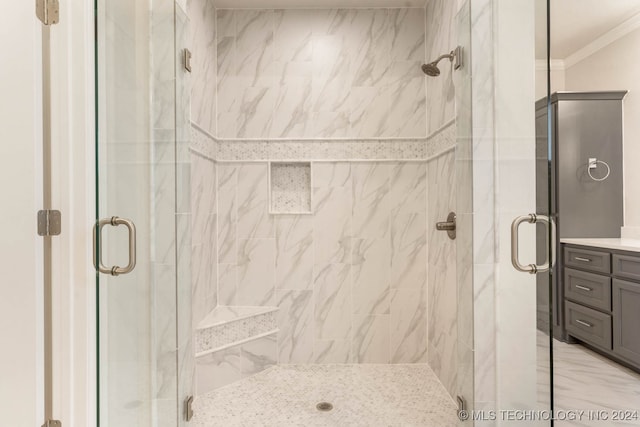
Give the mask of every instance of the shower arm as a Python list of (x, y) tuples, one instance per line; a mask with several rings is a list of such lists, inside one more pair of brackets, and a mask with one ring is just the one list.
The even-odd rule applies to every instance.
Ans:
[(444, 54), (439, 57), (434, 61), (431, 62), (431, 64), (436, 64), (445, 58), (448, 58), (450, 62), (452, 62), (455, 56), (455, 51), (452, 51), (448, 54)]

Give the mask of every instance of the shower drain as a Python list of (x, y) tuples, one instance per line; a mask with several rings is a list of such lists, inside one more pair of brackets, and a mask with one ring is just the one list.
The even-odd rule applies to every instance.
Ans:
[(333, 405), (331, 403), (327, 402), (321, 402), (316, 405), (317, 410), (325, 412), (330, 411), (333, 409)]

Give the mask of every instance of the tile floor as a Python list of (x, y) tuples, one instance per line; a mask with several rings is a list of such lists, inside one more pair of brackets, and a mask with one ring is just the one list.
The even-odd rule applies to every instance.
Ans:
[[(554, 398), (556, 410), (572, 411), (576, 410), (597, 411), (629, 410), (638, 412), (639, 419), (620, 422), (605, 420), (558, 421), (554, 424), (559, 427), (596, 426), (600, 427), (619, 426), (640, 426), (640, 375), (578, 344), (567, 344), (554, 339)], [(540, 332), (538, 336), (539, 366), (539, 399), (543, 407), (548, 407), (548, 391), (549, 387), (548, 338)]]
[[(402, 426), (445, 427), (458, 425), (455, 404), (433, 372), (427, 365), (362, 365), (281, 365), (272, 367), (253, 376), (226, 386), (197, 398), (194, 404), (195, 414), (192, 425), (197, 427), (232, 426), (338, 426), (344, 427), (359, 426)], [(321, 412), (316, 409), (316, 403), (327, 401), (335, 405), (331, 412)]]

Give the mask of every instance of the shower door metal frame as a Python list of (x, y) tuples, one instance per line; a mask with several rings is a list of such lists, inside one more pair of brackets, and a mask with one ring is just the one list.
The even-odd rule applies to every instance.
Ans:
[[(94, 209), (95, 191), (91, 177), (95, 176), (93, 144), (88, 144), (95, 132), (93, 107), (95, 103), (93, 74), (94, 38), (93, 4), (86, 2), (65, 2), (61, 9), (57, 0), (36, 0), (32, 16), (36, 39), (42, 39), (42, 45), (35, 47), (36, 64), (35, 79), (42, 82), (42, 87), (34, 88), (38, 97), (42, 94), (42, 101), (38, 100), (34, 116), (42, 110), (37, 120), (43, 140), (38, 142), (38, 154), (42, 156), (42, 177), (38, 176), (38, 188), (35, 197), (42, 193), (41, 203), (36, 201), (37, 209), (41, 209), (39, 219), (33, 211), (33, 222), (46, 226), (37, 233), (43, 237), (42, 252), (38, 252), (35, 268), (42, 287), (38, 289), (39, 300), (38, 329), (38, 356), (41, 381), (38, 385), (37, 407), (38, 425), (55, 427), (67, 424), (92, 425), (95, 419), (95, 304), (94, 288), (86, 283), (96, 275), (91, 265), (91, 228)], [(55, 224), (51, 223), (53, 206), (64, 214), (57, 220), (63, 232), (55, 231)], [(53, 12), (45, 8), (55, 8)]]
[[(43, 197), (42, 210), (38, 212), (38, 234), (43, 237), (43, 294), (44, 374), (44, 427), (62, 427), (61, 421), (54, 419), (53, 410), (53, 317), (52, 274), (52, 237), (60, 234), (59, 211), (52, 210), (52, 118), (51, 75), (51, 51), (50, 26), (58, 23), (59, 17), (59, 5), (57, 0), (37, 0), (35, 14), (42, 23), (42, 128), (43, 132), (42, 145)], [(50, 221), (52, 216), (58, 217), (57, 226), (53, 230)]]

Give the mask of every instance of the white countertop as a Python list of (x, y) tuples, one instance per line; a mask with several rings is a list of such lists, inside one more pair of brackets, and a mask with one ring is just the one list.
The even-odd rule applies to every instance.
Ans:
[(559, 240), (562, 243), (585, 246), (610, 249), (626, 251), (639, 252), (640, 254), (640, 240), (636, 239), (622, 238), (563, 238)]

